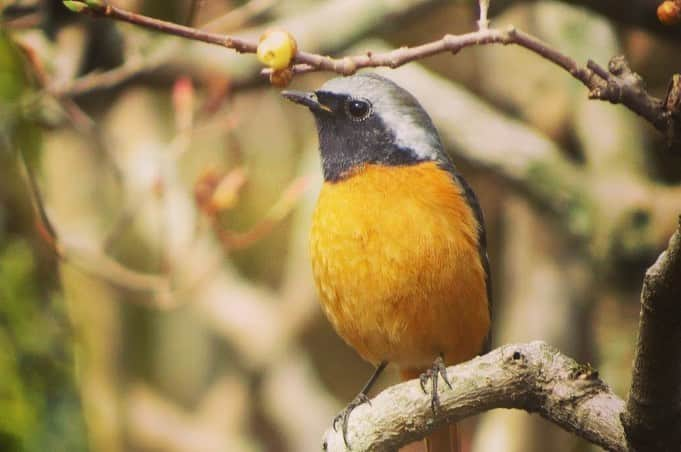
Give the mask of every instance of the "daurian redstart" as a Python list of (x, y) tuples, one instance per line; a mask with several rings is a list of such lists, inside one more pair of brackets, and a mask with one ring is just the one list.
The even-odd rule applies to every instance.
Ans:
[[(447, 382), (445, 365), (465, 361), (480, 353), (486, 345), (490, 326), (491, 286), (482, 213), (473, 191), (453, 165), (428, 114), (411, 94), (391, 81), (374, 73), (332, 79), (313, 93), (286, 91), (282, 94), (290, 100), (308, 107), (315, 117), (318, 132), (324, 181), (314, 213), (310, 240), (312, 267), (323, 310), (339, 335), (365, 359), (376, 366), (376, 371), (359, 394), (334, 421), (334, 428), (340, 420), (345, 439), (349, 415), (353, 408), (368, 400), (367, 393), (387, 363), (396, 363), (404, 379), (421, 375), (422, 388), (431, 390), (433, 410), (438, 408), (438, 377)], [(430, 450), (453, 450), (457, 442), (446, 429), (426, 441)]]

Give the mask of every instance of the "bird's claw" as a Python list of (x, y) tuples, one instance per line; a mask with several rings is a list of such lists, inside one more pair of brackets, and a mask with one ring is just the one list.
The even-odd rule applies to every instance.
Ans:
[(438, 377), (442, 378), (442, 379), (451, 390), (452, 386), (447, 376), (446, 368), (442, 356), (438, 356), (433, 363), (432, 367), (420, 375), (419, 380), (422, 391), (426, 394), (428, 393), (426, 386), (430, 379), (431, 387), (431, 407), (434, 413), (436, 412), (440, 405), (438, 390)]
[(371, 401), (367, 395), (363, 393), (360, 393), (339, 413), (335, 417), (332, 424), (334, 431), (338, 432), (337, 425), (341, 421), (341, 430), (343, 438), (344, 443), (346, 448), (350, 449), (350, 447), (347, 438), (347, 433), (349, 417), (352, 411), (357, 407), (363, 404), (367, 403), (371, 406)]

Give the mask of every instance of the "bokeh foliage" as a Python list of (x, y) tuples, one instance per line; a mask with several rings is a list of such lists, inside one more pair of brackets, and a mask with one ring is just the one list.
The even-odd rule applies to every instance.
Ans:
[(35, 233), (31, 202), (20, 174), (17, 156), (21, 153), (31, 165), (36, 165), (39, 152), (41, 131), (30, 117), (31, 86), (25, 58), (4, 32), (0, 31), (0, 451), (86, 451), (86, 437), (77, 388), (71, 336), (63, 299), (58, 289), (56, 269), (47, 249), (40, 245)]
[(72, 344), (62, 298), (56, 289), (54, 276), (42, 274), (36, 264), (34, 249), (27, 238), (10, 235), (0, 246), (0, 404), (2, 411), (0, 418), (0, 443), (5, 451), (86, 451), (86, 438), (75, 377)]

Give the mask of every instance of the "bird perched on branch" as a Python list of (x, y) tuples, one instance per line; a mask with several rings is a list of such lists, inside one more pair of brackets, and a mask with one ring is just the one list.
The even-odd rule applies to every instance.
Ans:
[[(334, 429), (340, 424), (347, 446), (347, 427), (352, 409), (368, 400), (367, 393), (388, 362), (397, 364), (404, 380), (420, 376), (422, 389), (430, 393), (432, 409), (437, 411), (439, 379), (449, 386), (445, 365), (459, 363), (475, 356), (486, 346), (490, 325), (490, 278), (482, 213), (473, 191), (458, 172), (445, 151), (430, 117), (411, 94), (388, 79), (372, 73), (332, 79), (313, 93), (286, 91), (282, 94), (290, 100), (308, 107), (315, 117), (318, 132), (324, 181), (315, 210), (310, 238), (312, 267), (323, 310), (339, 335), (365, 359), (376, 366), (376, 371), (358, 395), (334, 420)], [(429, 451), (458, 451), (458, 436), (454, 426), (434, 432), (425, 442)]]

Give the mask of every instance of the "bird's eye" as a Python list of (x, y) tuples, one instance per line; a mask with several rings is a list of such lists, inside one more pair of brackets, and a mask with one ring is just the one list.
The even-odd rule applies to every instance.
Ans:
[(345, 108), (348, 115), (352, 120), (359, 121), (366, 119), (371, 113), (371, 105), (368, 101), (364, 100), (356, 99), (349, 99), (346, 103)]

